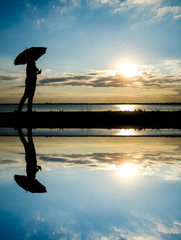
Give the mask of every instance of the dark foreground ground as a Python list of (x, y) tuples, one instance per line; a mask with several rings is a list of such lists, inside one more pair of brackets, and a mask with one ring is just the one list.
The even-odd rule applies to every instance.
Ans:
[(6, 113), (0, 113), (0, 127), (17, 128), (19, 127), (24, 128), (32, 127), (30, 128), (177, 128), (181, 128), (181, 111), (175, 112), (162, 112), (157, 111), (149, 112), (143, 111), (127, 112), (123, 112), (108, 111), (104, 112), (31, 112), (33, 113), (24, 112), (20, 113), (16, 112)]

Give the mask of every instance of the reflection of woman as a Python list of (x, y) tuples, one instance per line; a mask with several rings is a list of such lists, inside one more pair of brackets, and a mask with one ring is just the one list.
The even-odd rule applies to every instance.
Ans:
[(32, 104), (35, 91), (36, 88), (37, 74), (41, 74), (41, 70), (40, 70), (36, 67), (35, 60), (32, 58), (31, 57), (27, 63), (26, 74), (25, 87), (25, 91), (21, 99), (19, 104), (18, 111), (22, 111), (22, 110), (24, 103), (28, 97), (28, 111), (31, 112), (32, 110)]
[(28, 129), (28, 142), (25, 138), (23, 134), (22, 129), (20, 129), (18, 130), (21, 141), (23, 144), (25, 149), (25, 153), (26, 167), (27, 176), (28, 178), (31, 182), (35, 180), (36, 178), (36, 174), (40, 169), (41, 171), (41, 166), (38, 166), (37, 164), (36, 153), (33, 141), (32, 134), (32, 130), (30, 129)]
[(32, 130), (30, 129), (28, 129), (28, 142), (25, 138), (23, 134), (22, 129), (18, 129), (19, 134), (21, 142), (22, 142), (25, 149), (25, 154), (26, 168), (27, 176), (21, 175), (15, 175), (14, 178), (17, 184), (25, 190), (34, 193), (43, 193), (47, 192), (46, 189), (46, 187), (39, 182), (36, 178), (36, 174), (40, 169), (41, 171), (41, 167), (37, 165), (36, 153), (33, 141), (32, 134)]

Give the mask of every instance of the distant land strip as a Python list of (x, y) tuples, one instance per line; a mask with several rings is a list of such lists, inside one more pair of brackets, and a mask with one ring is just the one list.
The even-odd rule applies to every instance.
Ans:
[[(69, 102), (61, 103), (63, 102), (59, 103), (57, 102), (53, 103), (49, 102), (44, 102), (46, 103), (33, 103), (33, 105), (181, 105), (181, 102), (172, 102), (156, 103), (153, 102), (149, 103), (141, 103), (137, 102), (129, 103), (121, 102), (115, 103), (117, 102), (113, 103), (115, 102), (109, 103), (103, 103), (105, 102), (101, 103), (102, 102), (98, 103), (94, 102), (90, 103), (84, 103), (80, 102), (74, 103), (71, 102), (67, 103)], [(19, 105), (19, 102), (15, 103), (0, 103), (0, 105)], [(25, 102), (25, 106), (27, 105)]]
[(132, 112), (126, 111), (105, 111), (97, 112), (99, 111), (81, 112), (74, 111), (68, 112), (32, 112), (31, 113), (25, 112), (7, 112), (9, 113), (3, 112), (0, 113), (0, 127), (3, 128), (67, 128), (105, 128), (109, 129), (116, 128), (136, 128), (140, 129), (153, 128), (157, 129), (166, 128), (172, 128), (181, 129), (181, 111), (174, 111), (176, 112), (168, 111), (136, 111)]

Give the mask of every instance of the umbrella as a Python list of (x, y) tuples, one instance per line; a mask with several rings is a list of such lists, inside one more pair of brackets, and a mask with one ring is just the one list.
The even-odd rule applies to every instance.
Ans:
[(17, 65), (26, 64), (28, 62), (29, 58), (33, 58), (36, 61), (44, 54), (46, 53), (46, 49), (48, 48), (44, 47), (31, 47), (26, 49), (18, 55), (14, 61), (14, 64)]
[(20, 175), (15, 175), (14, 178), (17, 184), (25, 190), (30, 192), (33, 193), (43, 193), (47, 192), (46, 189), (47, 188), (43, 185), (36, 179), (34, 181), (30, 181), (27, 177), (28, 176)]

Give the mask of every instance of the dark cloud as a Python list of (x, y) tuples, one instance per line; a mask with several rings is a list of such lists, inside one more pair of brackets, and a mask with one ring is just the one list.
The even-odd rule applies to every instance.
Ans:
[(5, 75), (0, 75), (0, 81), (10, 81), (18, 79), (16, 78), (18, 77), (14, 77)]
[(51, 78), (46, 78), (39, 81), (40, 86), (41, 85), (56, 86), (72, 86), (95, 87), (95, 88), (102, 87), (118, 87), (147, 88), (157, 89), (161, 88), (179, 88), (181, 84), (181, 77), (177, 77), (170, 75), (161, 75), (154, 73), (149, 73), (145, 72), (140, 75), (141, 76), (131, 77), (126, 77), (122, 75), (118, 72), (114, 74), (109, 72), (89, 72), (91, 73), (79, 74), (68, 74), (63, 76)]
[(13, 163), (17, 163), (18, 162), (14, 160), (10, 160), (6, 159), (8, 160), (0, 160), (0, 165), (9, 164)]
[(66, 82), (73, 81), (88, 80), (91, 78), (89, 75), (80, 74), (76, 75), (78, 74), (72, 75), (74, 74), (68, 74), (70, 75), (54, 78), (48, 78), (41, 80), (40, 79), (40, 83), (44, 84), (48, 84), (61, 83), (59, 84)]
[(50, 156), (42, 155), (38, 158), (40, 158), (40, 160), (48, 162), (58, 162), (64, 164), (76, 166), (74, 165), (82, 165), (89, 167), (93, 166), (98, 167), (102, 167), (103, 164), (120, 164), (124, 162), (129, 160), (129, 158), (124, 155), (126, 154), (114, 153), (94, 153), (90, 154), (71, 154), (69, 155), (67, 154), (59, 156), (55, 155)]
[(46, 85), (50, 85), (69, 86), (82, 86), (101, 87), (126, 87), (131, 82), (130, 79), (129, 79), (125, 77), (120, 74), (110, 75), (106, 74), (103, 72), (92, 72), (90, 73), (70, 75), (53, 78), (48, 78), (40, 80), (40, 84)]
[(60, 83), (68, 80), (66, 79), (68, 78), (62, 77), (58, 78), (50, 78), (49, 80), (49, 78), (41, 80), (40, 79), (40, 83), (44, 84), (48, 84), (51, 83), (49, 84), (54, 83)]
[(127, 163), (134, 163), (141, 164), (144, 168), (148, 168), (153, 166), (162, 165), (172, 165), (180, 162), (181, 157), (180, 153), (176, 154), (173, 154), (173, 152), (146, 152), (148, 153), (142, 152), (123, 153), (125, 152), (121, 153), (99, 153), (79, 154), (75, 154), (49, 155), (39, 155), (39, 159), (43, 161), (48, 162), (54, 163), (54, 162), (70, 166), (84, 166), (92, 168), (93, 167), (99, 168), (110, 167), (113, 165), (119, 168), (122, 164)]

